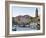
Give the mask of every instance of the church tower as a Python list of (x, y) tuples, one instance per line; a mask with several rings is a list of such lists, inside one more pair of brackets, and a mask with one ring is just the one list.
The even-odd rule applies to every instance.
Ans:
[(36, 8), (36, 17), (38, 17), (38, 8)]

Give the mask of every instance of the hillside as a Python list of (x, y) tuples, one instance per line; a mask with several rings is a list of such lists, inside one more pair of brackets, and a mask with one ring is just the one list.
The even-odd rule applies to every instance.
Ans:
[(12, 17), (12, 23), (16, 25), (24, 25), (22, 24), (26, 25), (34, 22), (35, 23), (39, 22), (40, 24), (40, 17), (39, 16), (37, 17), (32, 17), (28, 15), (21, 16), (20, 14), (20, 16)]

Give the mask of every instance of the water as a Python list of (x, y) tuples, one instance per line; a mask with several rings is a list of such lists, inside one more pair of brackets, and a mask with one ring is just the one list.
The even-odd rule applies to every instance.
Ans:
[(28, 31), (33, 30), (37, 30), (37, 29), (36, 25), (26, 25), (26, 27), (21, 27), (24, 25), (18, 26), (20, 25), (14, 25), (12, 28), (13, 31)]

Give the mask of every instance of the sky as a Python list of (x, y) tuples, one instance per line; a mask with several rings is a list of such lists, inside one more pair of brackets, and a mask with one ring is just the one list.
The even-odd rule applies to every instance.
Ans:
[[(22, 7), (16, 6), (12, 6), (12, 16), (15, 17), (21, 15), (31, 15), (29, 16), (35, 17), (35, 13), (36, 7)], [(38, 8), (38, 13), (40, 13), (40, 8)]]

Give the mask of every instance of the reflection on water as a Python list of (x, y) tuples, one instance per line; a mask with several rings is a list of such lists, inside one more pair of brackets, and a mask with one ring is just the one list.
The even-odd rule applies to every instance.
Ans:
[[(36, 30), (40, 30), (40, 26), (38, 25), (25, 25), (27, 26), (19, 25), (21, 26), (17, 25), (13, 25), (12, 30), (13, 31), (25, 31)], [(38, 27), (39, 27), (39, 28), (38, 29)]]

